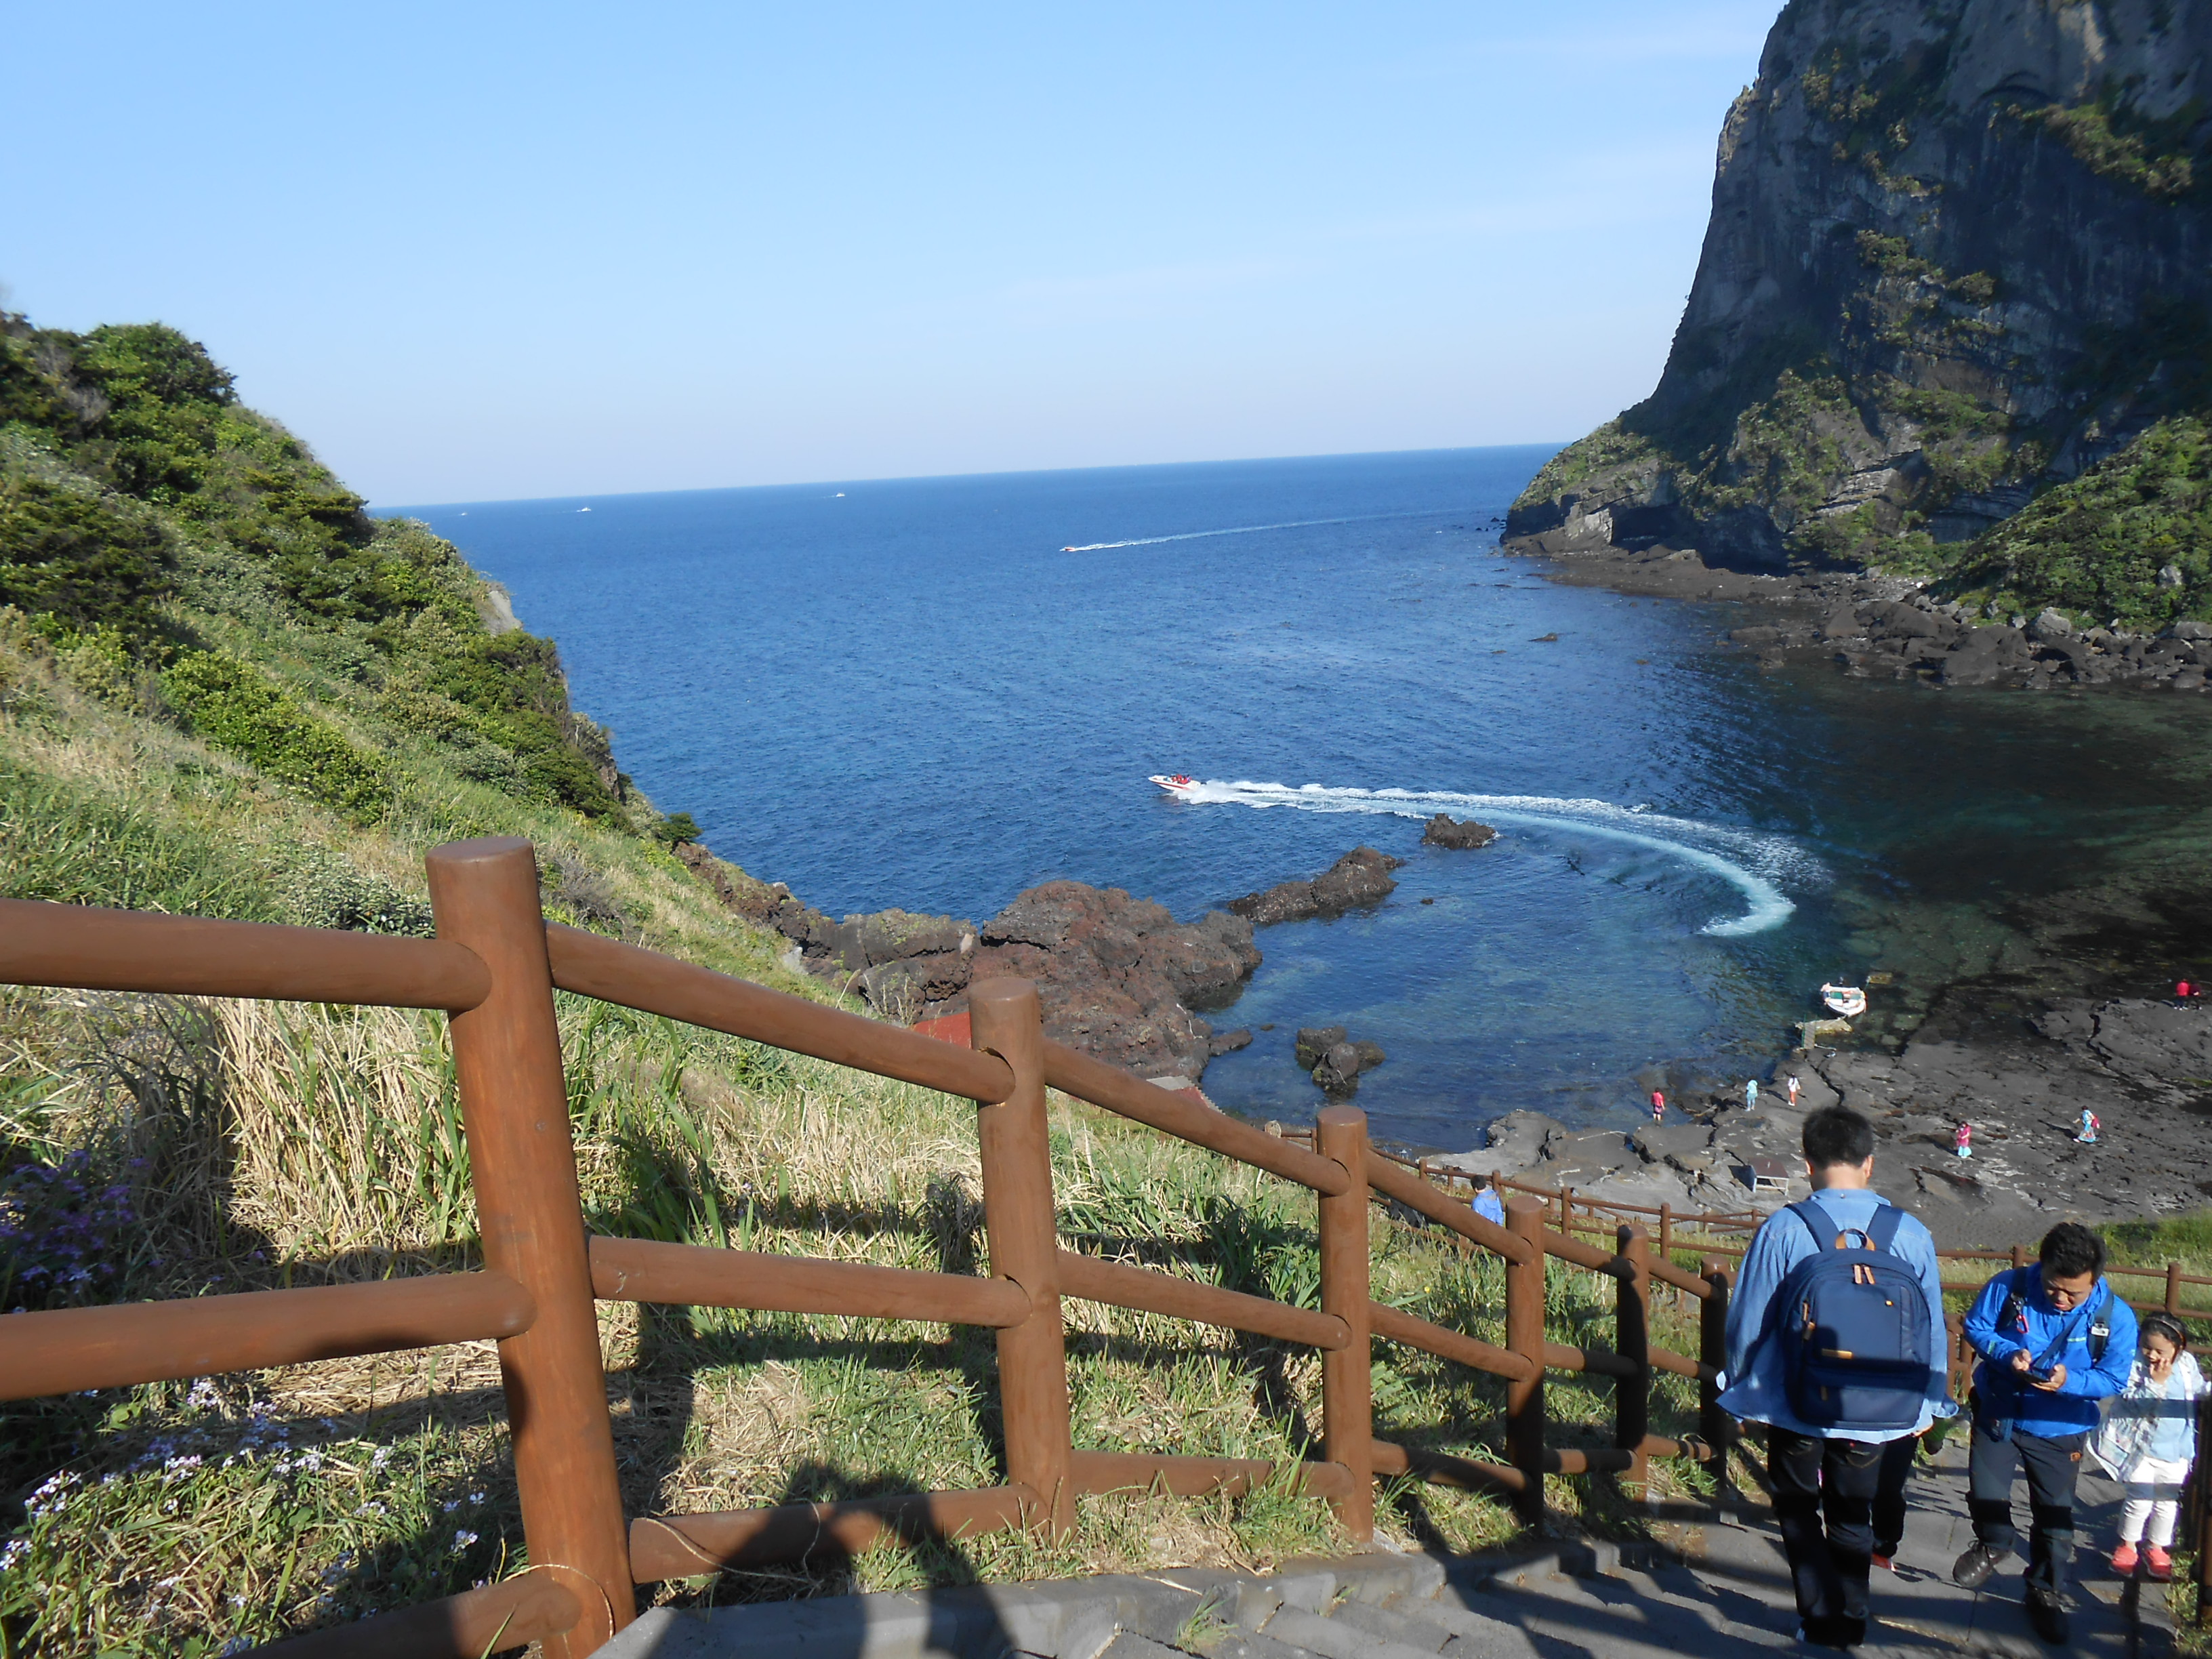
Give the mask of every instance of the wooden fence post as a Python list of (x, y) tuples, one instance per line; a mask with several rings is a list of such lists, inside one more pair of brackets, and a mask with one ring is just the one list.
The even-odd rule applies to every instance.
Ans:
[(1343, 1194), (1318, 1194), (1321, 1310), (1343, 1319), (1352, 1337), (1347, 1347), (1322, 1354), (1323, 1455), (1352, 1472), (1352, 1492), (1334, 1504), (1340, 1522), (1357, 1541), (1371, 1540), (1374, 1519), (1369, 1214), (1366, 1118), (1358, 1108), (1338, 1103), (1322, 1109), (1316, 1118), (1316, 1151), (1343, 1165), (1352, 1182)]
[(588, 1654), (635, 1617), (635, 1599), (583, 1224), (534, 852), (528, 841), (501, 837), (453, 842), (430, 851), (425, 861), (438, 937), (471, 949), (490, 969), (492, 991), (478, 1007), (451, 1016), (452, 1042), (486, 1267), (511, 1276), (534, 1297), (538, 1317), (528, 1330), (498, 1344), (523, 1522), (532, 1568), (552, 1570), (583, 1605), (583, 1620), (566, 1635), (545, 1640), (553, 1659)]
[(1056, 1534), (1074, 1524), (1075, 1495), (1070, 1474), (1071, 1437), (1063, 1323), (1058, 1288), (1056, 1215), (1050, 1167), (1040, 1005), (1036, 987), (1024, 978), (981, 981), (970, 988), (972, 1046), (997, 1054), (1014, 1072), (1015, 1091), (1004, 1103), (978, 1105), (978, 1129), (992, 1273), (1016, 1283), (1030, 1297), (1030, 1312), (1023, 1323), (998, 1331), (999, 1381), (1009, 1479), (1035, 1489), (1042, 1506), (1042, 1524)]
[(2208, 1468), (2208, 1448), (2212, 1448), (2212, 1395), (2197, 1402), (2197, 1453), (2189, 1477), (2187, 1517), (2191, 1524), (2187, 1541), (2195, 1553), (2191, 1577), (2197, 1590), (2194, 1624), (2202, 1630), (2212, 1618), (2212, 1491), (2208, 1491), (2208, 1474), (2212, 1474), (2212, 1468)]
[(1547, 1258), (1543, 1241), (1547, 1207), (1540, 1199), (1517, 1194), (1506, 1204), (1507, 1227), (1529, 1247), (1530, 1260), (1522, 1262), (1507, 1261), (1505, 1271), (1505, 1334), (1508, 1350), (1530, 1362), (1530, 1375), (1506, 1382), (1506, 1437), (1508, 1460), (1523, 1475), (1524, 1486), (1516, 1506), (1525, 1524), (1536, 1525), (1544, 1513), (1544, 1358), (1547, 1287)]
[(1641, 1498), (1649, 1474), (1649, 1455), (1644, 1444), (1649, 1433), (1650, 1243), (1648, 1235), (1638, 1226), (1626, 1224), (1617, 1229), (1618, 1252), (1632, 1270), (1628, 1277), (1616, 1279), (1616, 1351), (1638, 1366), (1635, 1376), (1615, 1378), (1615, 1447), (1630, 1450), (1634, 1460), (1620, 1482), (1634, 1498)]
[[(1711, 1292), (1700, 1304), (1700, 1361), (1717, 1375), (1726, 1367), (1726, 1335), (1731, 1278), (1729, 1266), (1725, 1258), (1709, 1255), (1703, 1260), (1700, 1269)], [(1717, 1502), (1726, 1503), (1731, 1488), (1730, 1456), (1735, 1425), (1719, 1403), (1721, 1386), (1712, 1380), (1700, 1380), (1700, 1436), (1711, 1449)]]

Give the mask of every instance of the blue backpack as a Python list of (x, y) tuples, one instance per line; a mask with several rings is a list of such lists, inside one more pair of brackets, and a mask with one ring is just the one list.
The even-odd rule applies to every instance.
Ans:
[[(1883, 1202), (1866, 1229), (1836, 1231), (1833, 1221), (1809, 1200), (1788, 1207), (1815, 1239), (1815, 1252), (1793, 1266), (1777, 1292), (1772, 1335), (1782, 1346), (1784, 1374), (1792, 1411), (1808, 1425), (1843, 1431), (1892, 1431), (1914, 1428), (1925, 1407), (1936, 1357), (1930, 1351), (1931, 1314), (1917, 1273), (1891, 1249), (1903, 1212)], [(1865, 1249), (1852, 1249), (1846, 1242), (1854, 1231), (1866, 1243)]]

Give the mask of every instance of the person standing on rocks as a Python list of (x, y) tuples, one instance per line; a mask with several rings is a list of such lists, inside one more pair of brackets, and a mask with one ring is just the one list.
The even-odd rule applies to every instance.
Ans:
[(1745, 1108), (1747, 1112), (1757, 1111), (1759, 1088), (1756, 1078), (1747, 1079), (1744, 1091), (1745, 1099)]
[(1651, 1116), (1655, 1124), (1663, 1123), (1667, 1103), (1662, 1091), (1655, 1089), (1650, 1097)]
[(1768, 1425), (1768, 1467), (1805, 1642), (1846, 1649), (1865, 1639), (1870, 1566), (1881, 1545), (1893, 1552), (1897, 1540), (1875, 1537), (1876, 1519), (1901, 1521), (1910, 1456), (1892, 1456), (1891, 1449), (1952, 1413), (1942, 1361), (1948, 1346), (1937, 1255), (1927, 1228), (1873, 1190), (1875, 1133), (1862, 1115), (1838, 1104), (1811, 1114), (1801, 1137), (1813, 1197), (1769, 1217), (1750, 1244), (1729, 1311), (1722, 1407), (1736, 1417)]
[(1972, 1127), (1970, 1122), (1961, 1121), (1954, 1131), (1954, 1155), (1959, 1158), (1965, 1159), (1972, 1158)]
[(2075, 1139), (2078, 1145), (2097, 1145), (2101, 1125), (2100, 1121), (2092, 1109), (2085, 1105), (2081, 1111), (2079, 1128)]
[(1977, 1541), (1956, 1559), (1951, 1577), (1962, 1588), (1977, 1590), (2012, 1553), (2016, 1539), (2010, 1493), (2016, 1466), (2024, 1467), (2029, 1491), (2031, 1524), (2026, 1610), (2038, 1635), (2055, 1644), (2069, 1639), (2063, 1583), (2074, 1542), (2073, 1510), (2081, 1453), (2100, 1420), (2098, 1402), (2126, 1389), (2138, 1346), (2135, 1314), (2101, 1277), (2106, 1252), (2102, 1240), (2079, 1223), (2065, 1222), (2045, 1234), (2035, 1264), (2000, 1273), (1985, 1285), (1963, 1321), (1965, 1334), (1981, 1358), (1974, 1376), (1968, 1505)]
[(1801, 1090), (1800, 1081), (1796, 1074), (1790, 1074), (1787, 1080), (1787, 1090), (1788, 1105), (1792, 1110), (1796, 1109), (1799, 1103)]

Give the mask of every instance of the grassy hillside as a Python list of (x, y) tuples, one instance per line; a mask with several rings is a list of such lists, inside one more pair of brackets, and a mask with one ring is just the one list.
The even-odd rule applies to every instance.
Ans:
[[(552, 643), (496, 624), (502, 611), (453, 548), (412, 523), (377, 521), (282, 428), (243, 407), (202, 349), (158, 325), (60, 334), (8, 317), (0, 327), (0, 885), (5, 896), (404, 933), (427, 929), (422, 852), (454, 836), (512, 832), (539, 846), (549, 914), (810, 997), (833, 994), (776, 964), (784, 943), (737, 921), (665, 849), (659, 816), (615, 769), (606, 734), (569, 708)], [(33, 1309), (447, 1269), (475, 1260), (474, 1219), (443, 1019), (432, 1014), (132, 996), (0, 990), (0, 1309)], [(0, 1407), (0, 1652), (193, 1655), (459, 1589), (524, 1565), (492, 1349), (476, 1346)], [(982, 1255), (972, 1105), (563, 995), (559, 1010), (587, 1207), (605, 1231), (969, 1272)], [(633, 1513), (993, 1483), (1002, 1478), (989, 1335), (884, 1322), (608, 1308), (603, 1327), (623, 1475)], [(1053, 1139), (1064, 1231), (1091, 1247), (1311, 1305), (1317, 1281), (1311, 1196), (1062, 1101)], [(1079, 1444), (1296, 1459), (1318, 1423), (1318, 1364), (1304, 1351), (1071, 1304), (1073, 1402)], [(1017, 1537), (660, 1589), (694, 1600), (1188, 1562), (1259, 1563), (1341, 1544), (1324, 1505), (1267, 1490), (1237, 1500), (1085, 1499), (1079, 1535), (1051, 1550)], [(1495, 1443), (1502, 1395), (1490, 1380), (1407, 1353), (1376, 1370), (1377, 1413), (1393, 1437), (1466, 1452)], [(1377, 1294), (1496, 1340), (1497, 1267), (1377, 1216)], [(1468, 1547), (1510, 1530), (1492, 1503), (1429, 1488), (1388, 1508), (1386, 1531)], [(1558, 1269), (1556, 1328), (1610, 1329), (1610, 1284)], [(1556, 1417), (1607, 1420), (1609, 1393), (1571, 1376), (1552, 1386)], [(1607, 1525), (1605, 1489), (1559, 1482), (1558, 1504)], [(1690, 1424), (1694, 1396), (1670, 1378), (1658, 1403), (1662, 1432)]]

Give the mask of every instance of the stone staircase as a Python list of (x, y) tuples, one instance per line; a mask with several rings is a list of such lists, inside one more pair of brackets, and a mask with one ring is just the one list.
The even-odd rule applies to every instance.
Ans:
[[(1266, 1578), (1192, 1569), (1071, 1581), (836, 1597), (698, 1611), (655, 1609), (600, 1651), (605, 1659), (998, 1659), (1019, 1653), (1054, 1659), (1656, 1659), (1660, 1655), (1742, 1659), (1799, 1649), (1786, 1565), (1770, 1514), (1756, 1493), (1733, 1508), (1655, 1507), (1653, 1544), (1563, 1543), (1540, 1554), (1466, 1558), (1384, 1553), (1291, 1565)], [(1966, 1544), (1964, 1449), (1956, 1443), (1915, 1473), (1909, 1531), (1894, 1573), (1876, 1572), (1867, 1658), (1968, 1652), (1995, 1659), (2045, 1659), (2053, 1653), (2026, 1625), (2017, 1563), (1975, 1594), (1950, 1584), (1949, 1563)], [(2118, 1583), (2093, 1547), (2108, 1537), (2117, 1486), (2085, 1476), (2070, 1650), (2100, 1659), (2164, 1659), (2173, 1646), (2162, 1585)]]

